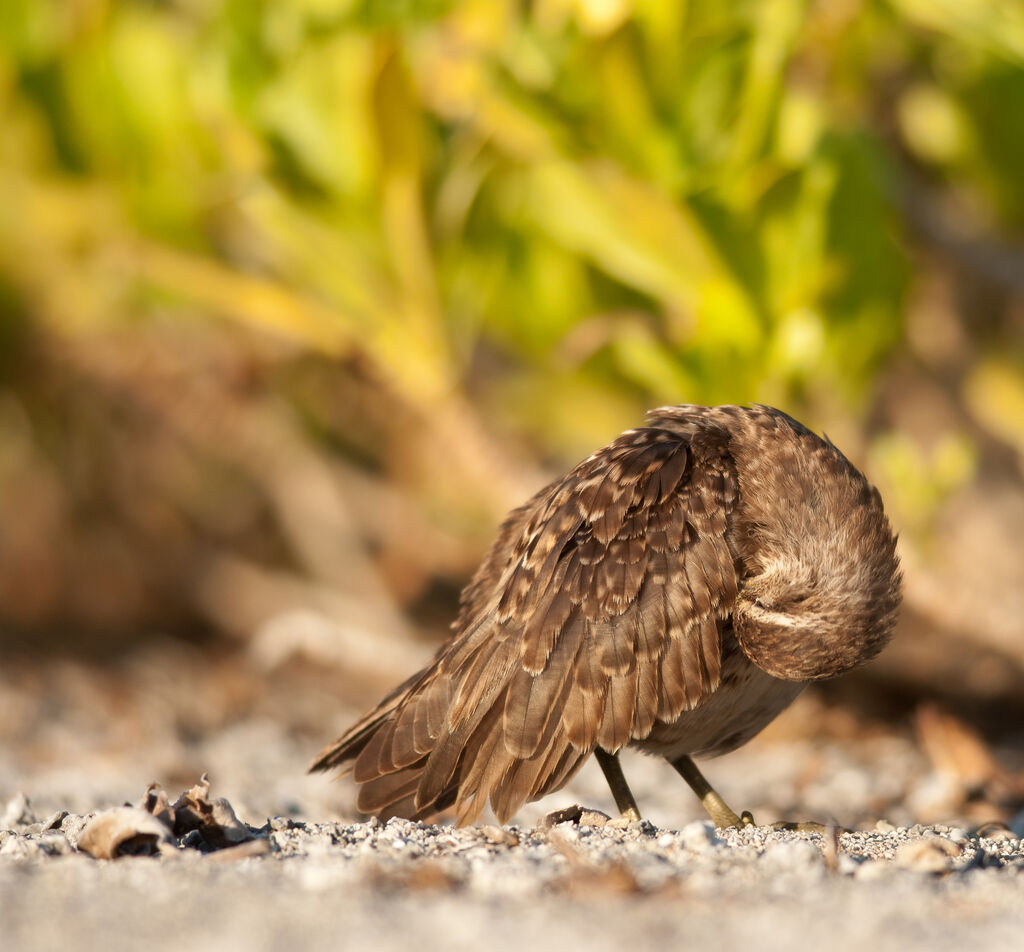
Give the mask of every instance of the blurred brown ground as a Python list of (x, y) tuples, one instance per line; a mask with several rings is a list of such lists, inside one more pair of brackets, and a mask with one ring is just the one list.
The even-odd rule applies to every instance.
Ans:
[[(202, 770), (240, 771), (238, 760), (253, 761), (244, 789), (260, 788), (261, 757), (277, 744), (270, 795), (256, 807), (352, 812), (350, 790), (301, 777), (305, 761), (355, 716), (428, 658), (456, 612), (457, 592), (480, 557), (501, 509), (543, 476), (525, 447), (493, 438), (490, 466), (515, 467), (501, 487), (480, 488), (463, 471), (433, 457), (428, 422), (398, 413), (354, 369), (296, 355), (272, 340), (240, 331), (164, 330), (155, 343), (150, 334), (65, 353), (39, 348), (27, 386), (51, 429), (22, 422), (21, 443), (8, 466), (0, 563), (5, 642), (0, 679), (0, 740), (8, 766), (7, 783), (30, 787), (34, 775), (52, 796), (55, 775), (97, 777), (96, 799), (158, 779), (170, 788), (191, 783)], [(973, 478), (945, 500), (925, 533), (913, 525), (900, 538), (906, 573), (906, 606), (894, 644), (868, 668), (809, 693), (753, 746), (752, 765), (760, 764), (773, 744), (805, 745), (795, 764), (814, 783), (822, 745), (839, 744), (869, 761), (880, 738), (904, 745), (909, 771), (882, 797), (846, 806), (849, 823), (902, 810), (908, 820), (1012, 820), (1023, 804), (1024, 613), (1016, 607), (1024, 587), (1017, 543), (1024, 530), (1024, 498), (1011, 454), (992, 443)], [(940, 388), (904, 363), (884, 377), (875, 422), (927, 440), (957, 408)], [(477, 522), (450, 524), (421, 504), (408, 485), (410, 479), (437, 479), (476, 494)], [(311, 436), (267, 384), (289, 377), (320, 425)], [(327, 425), (345, 449), (323, 453)], [(248, 751), (223, 740), (238, 735)]]
[[(1024, 754), (1024, 207), (1024, 24), (1013, 10), (906, 3), (540, 4), (154, 4), (11, 2), (0, 24), (0, 575), (0, 798), (45, 773), (51, 792), (61, 769), (104, 773), (103, 793), (155, 779), (176, 788), (236, 743), (280, 790), (312, 790), (300, 769), (317, 748), (429, 656), (456, 614), (457, 597), (508, 509), (659, 403), (771, 401), (829, 436), (879, 487), (900, 538), (906, 604), (894, 644), (870, 667), (816, 690), (754, 746), (801, 742), (868, 746), (888, 734), (921, 777), (937, 777), (931, 816), (1015, 816)], [(262, 729), (282, 755), (260, 762)], [(909, 780), (876, 805), (894, 808)]]

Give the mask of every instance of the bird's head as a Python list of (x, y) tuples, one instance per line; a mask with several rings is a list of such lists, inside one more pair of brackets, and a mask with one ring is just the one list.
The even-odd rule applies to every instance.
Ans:
[(777, 678), (795, 681), (811, 681), (835, 677), (875, 657), (891, 639), (900, 601), (898, 565), (890, 536), (878, 551), (848, 567), (850, 573), (818, 572), (805, 562), (778, 562), (745, 582), (733, 611), (733, 627), (742, 650), (756, 665)]
[(832, 444), (779, 413), (742, 433), (734, 440), (740, 489), (740, 507), (736, 524), (738, 549), (745, 569), (732, 619), (738, 642), (751, 661), (773, 676), (792, 681), (820, 680), (838, 675), (876, 656), (891, 638), (899, 608), (901, 576), (894, 537), (878, 493)]

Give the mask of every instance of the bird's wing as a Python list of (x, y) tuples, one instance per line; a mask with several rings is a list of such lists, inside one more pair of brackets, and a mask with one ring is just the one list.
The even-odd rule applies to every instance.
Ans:
[(656, 719), (670, 721), (702, 702), (718, 687), (720, 675), (720, 624), (735, 600), (738, 580), (725, 533), (738, 488), (725, 432), (694, 418), (669, 417), (626, 433), (511, 514), (485, 562), (467, 588), (455, 634), (430, 665), (326, 752), (317, 766), (330, 766), (354, 756), (354, 779), (363, 784), (359, 802), (364, 811), (425, 814), (455, 801), (461, 821), (474, 818), (489, 799), (499, 819), (510, 817), (520, 805), (562, 785), (597, 745), (613, 752), (633, 738), (647, 737)]

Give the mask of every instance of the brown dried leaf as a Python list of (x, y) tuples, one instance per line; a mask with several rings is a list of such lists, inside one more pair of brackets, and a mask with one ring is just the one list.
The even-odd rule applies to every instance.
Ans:
[(168, 829), (173, 831), (175, 823), (173, 809), (170, 804), (167, 794), (159, 784), (154, 782), (149, 785), (139, 806), (166, 825)]
[(582, 816), (587, 809), (579, 804), (574, 804), (567, 807), (556, 810), (548, 813), (542, 817), (539, 825), (543, 829), (549, 829), (563, 823), (568, 822), (579, 823)]
[(177, 837), (197, 829), (209, 845), (215, 849), (221, 849), (257, 838), (252, 830), (237, 817), (229, 802), (225, 798), (209, 799), (210, 784), (208, 775), (204, 773), (199, 783), (181, 795), (170, 808), (174, 823), (173, 831)]
[(78, 849), (98, 859), (113, 859), (128, 855), (155, 855), (163, 849), (173, 849), (174, 845), (167, 826), (144, 809), (125, 806), (100, 813), (85, 827), (78, 841)]

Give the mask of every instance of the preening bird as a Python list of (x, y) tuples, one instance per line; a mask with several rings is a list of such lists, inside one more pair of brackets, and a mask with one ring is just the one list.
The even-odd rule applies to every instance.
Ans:
[(746, 743), (793, 701), (807, 683), (839, 675), (874, 657), (890, 639), (900, 603), (900, 573), (894, 538), (878, 493), (836, 447), (779, 410), (767, 407), (683, 405), (651, 411), (646, 425), (627, 431), (509, 514), (484, 562), (464, 591), (452, 635), (426, 667), (403, 683), (318, 756), (311, 770), (347, 767), (359, 787), (358, 808), (367, 814), (423, 819), (454, 806), (459, 823), (474, 822), (488, 802), (503, 823), (524, 804), (561, 788), (593, 753), (623, 814), (640, 817), (616, 756), (625, 745), (667, 758), (694, 789), (719, 827), (751, 822), (734, 814), (705, 780), (690, 757), (722, 755)]

